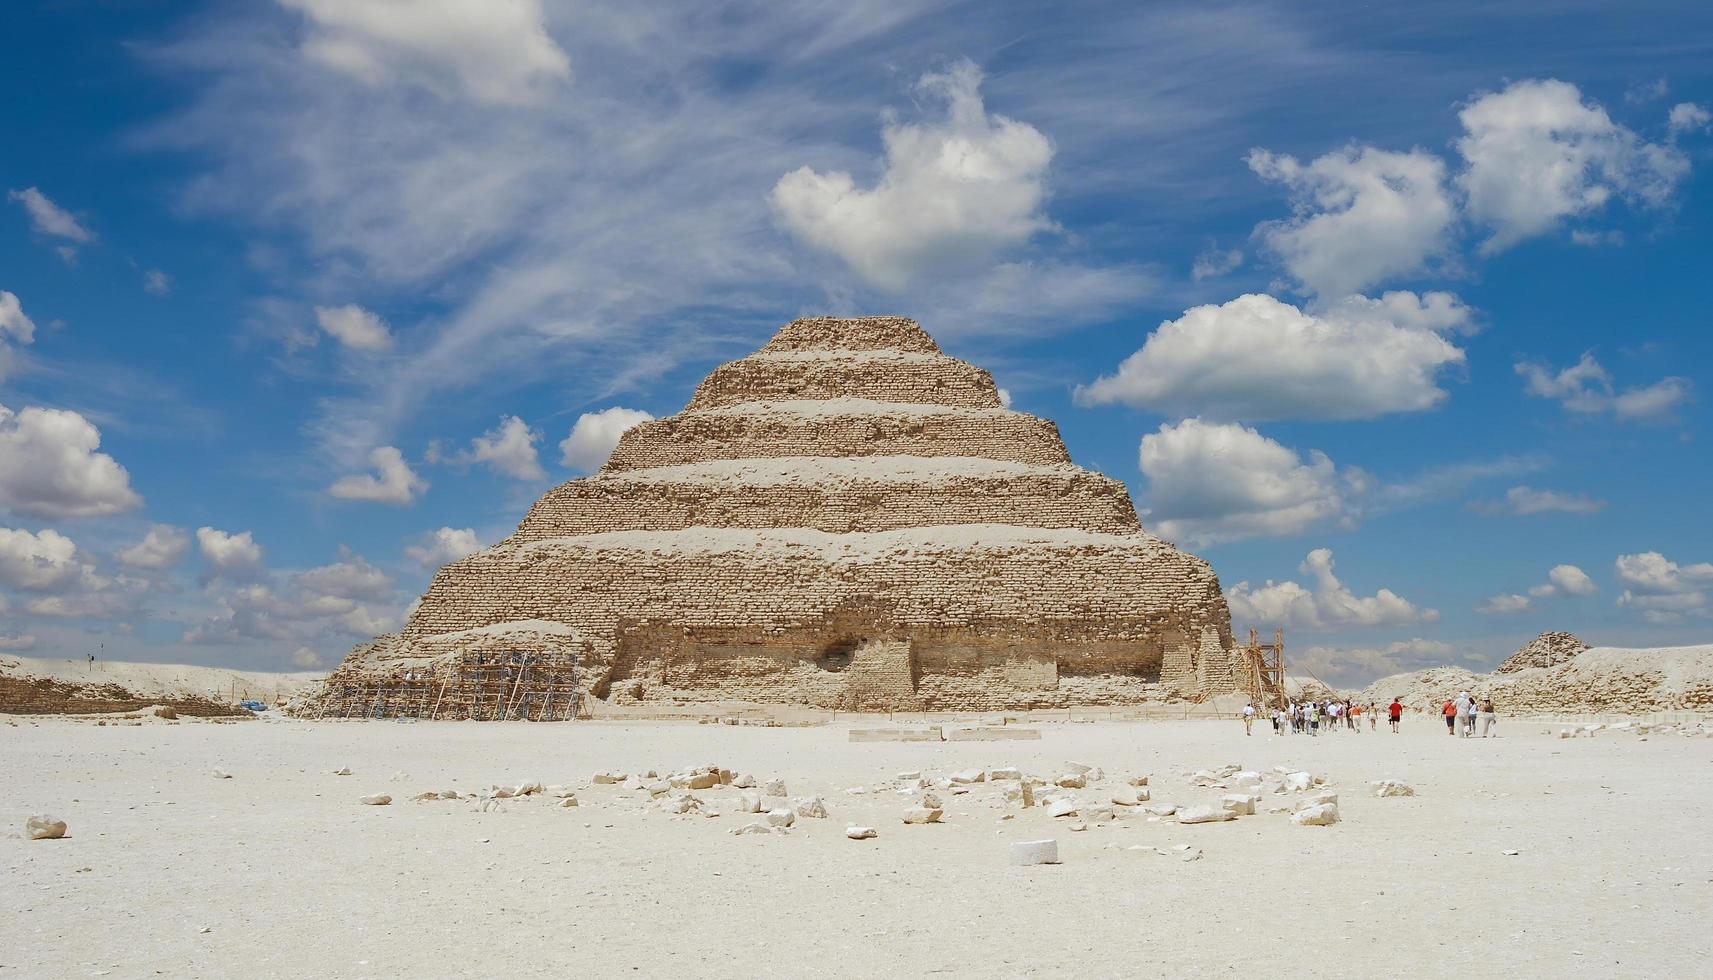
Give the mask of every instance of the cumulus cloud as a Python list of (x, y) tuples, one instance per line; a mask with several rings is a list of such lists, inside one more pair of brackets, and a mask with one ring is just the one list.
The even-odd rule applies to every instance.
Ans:
[(1227, 597), (1234, 618), (1259, 626), (1282, 626), (1314, 630), (1331, 628), (1396, 626), (1437, 621), (1438, 610), (1422, 608), (1384, 587), (1371, 596), (1357, 596), (1334, 575), (1333, 553), (1330, 549), (1320, 548), (1310, 552), (1299, 568), (1300, 573), (1312, 579), (1307, 587), (1294, 581), (1268, 581), (1257, 587), (1241, 581), (1229, 591)]
[(1668, 115), (1668, 129), (1675, 136), (1696, 130), (1707, 131), (1713, 124), (1713, 114), (1703, 107), (1694, 103), (1684, 102), (1673, 106)]
[[(9, 199), (20, 204), (28, 216), (33, 228), (37, 233), (79, 244), (86, 244), (95, 240), (95, 235), (79, 222), (75, 216), (55, 203), (37, 188), (33, 186), (20, 190), (12, 190), (8, 192)], [(69, 262), (76, 257), (75, 246), (63, 245), (59, 254)]]
[(27, 530), (0, 527), (0, 584), (32, 591), (48, 591), (63, 588), (85, 579), (92, 571), (81, 560), (77, 547), (71, 539), (50, 528), (34, 533)]
[(495, 428), (473, 439), (469, 449), (449, 455), (442, 453), (437, 445), (431, 445), (428, 454), (429, 462), (466, 466), (478, 463), (486, 465), (498, 473), (520, 480), (541, 480), (547, 475), (540, 464), (536, 445), (543, 437), (540, 432), (529, 427), (520, 417), (503, 415)]
[(1194, 259), (1191, 272), (1193, 280), (1200, 281), (1210, 278), (1215, 278), (1228, 274), (1242, 265), (1245, 257), (1241, 249), (1226, 249), (1210, 248), (1200, 254)]
[(397, 598), (391, 578), (366, 560), (341, 549), (340, 561), (299, 572), (272, 575), (219, 592), (217, 611), (184, 632), (183, 642), (199, 644), (230, 644), (259, 641), (308, 645), (311, 641), (372, 636), (396, 628), (396, 619), (390, 610)]
[(317, 322), (322, 331), (337, 339), (344, 347), (365, 351), (380, 351), (390, 349), (394, 341), (386, 323), (377, 315), (355, 304), (336, 307), (315, 307)]
[(1343, 516), (1348, 482), (1324, 453), (1312, 451), (1306, 461), (1295, 451), (1242, 425), (1212, 423), (1193, 418), (1166, 424), (1142, 438), (1139, 451), (1140, 468), (1148, 480), (1147, 511), (1161, 536), (1197, 545), (1254, 536), (1280, 536), (1299, 533), (1317, 523)]
[(247, 530), (236, 534), (207, 526), (197, 528), (196, 537), (199, 552), (207, 566), (211, 577), (247, 578), (258, 574), (262, 569), (263, 550), (254, 542), (252, 532)]
[(292, 666), (305, 670), (311, 670), (323, 665), (323, 659), (320, 654), (306, 646), (300, 646), (289, 656), (289, 662)]
[[(32, 634), (0, 634), (0, 651), (19, 653), (27, 652), (34, 649), (38, 642), (38, 638)], [(1, 612), (4, 607), (0, 607)]]
[(615, 406), (597, 412), (585, 413), (578, 418), (566, 438), (559, 443), (562, 463), (573, 470), (586, 473), (598, 470), (607, 460), (624, 432), (637, 425), (653, 420), (654, 416), (644, 411)]
[(1159, 326), (1116, 372), (1077, 389), (1076, 398), (1081, 405), (1120, 402), (1173, 415), (1198, 415), (1216, 419), (1260, 421), (1291, 418), (1354, 419), (1432, 408), (1447, 396), (1438, 379), (1444, 370), (1465, 363), (1465, 353), (1441, 334), (1470, 328), (1471, 310), (1449, 293), (1388, 292), (1376, 300), (1352, 295), (1316, 315), (1264, 294), (1248, 294), (1221, 305), (1200, 305)]
[(848, 171), (819, 172), (806, 165), (783, 176), (772, 190), (771, 201), (785, 226), (804, 242), (837, 255), (868, 281), (887, 289), (900, 289), (925, 269), (975, 263), (1053, 226), (1042, 209), (1047, 194), (1046, 175), (1054, 151), (1047, 137), (1030, 125), (986, 112), (979, 90), (983, 73), (967, 59), (942, 72), (923, 75), (918, 89), (944, 102), (948, 110), (943, 120), (913, 124), (890, 121), (883, 127), (884, 170), (874, 187), (860, 188)]
[(75, 411), (27, 407), (15, 413), (0, 404), (0, 508), (28, 516), (53, 519), (112, 515), (140, 506), (143, 500), (130, 487), (128, 472), (108, 454), (97, 452), (101, 441), (99, 429)]
[(1466, 165), (1456, 179), (1471, 217), (1491, 232), (1481, 248), (1484, 253), (1498, 252), (1528, 238), (1552, 231), (1567, 219), (1592, 214), (1616, 197), (1654, 208), (1666, 204), (1689, 169), (1688, 159), (1671, 146), (1649, 143), (1613, 120), (1600, 105), (1585, 101), (1578, 87), (1556, 79), (1514, 81), (1502, 91), (1475, 97), (1458, 115), (1466, 132), (1455, 144)]
[(1450, 644), (1418, 637), (1394, 642), (1382, 647), (1364, 647), (1346, 648), (1323, 646), (1312, 646), (1294, 650), (1291, 655), (1291, 667), (1293, 674), (1300, 668), (1329, 684), (1341, 687), (1358, 687), (1380, 677), (1448, 664), (1454, 657), (1457, 649)]
[(1593, 594), (1598, 589), (1590, 577), (1577, 566), (1566, 564), (1559, 564), (1549, 571), (1547, 585), (1554, 590), (1551, 594), (1584, 596)]
[(1594, 514), (1605, 508), (1608, 502), (1585, 495), (1537, 489), (1524, 485), (1509, 488), (1502, 499), (1473, 502), (1470, 507), (1479, 513), (1490, 516), (1502, 514), (1529, 515), (1548, 513), (1563, 513), (1581, 515)]
[(21, 346), (31, 344), (34, 338), (35, 324), (23, 311), (21, 302), (15, 294), (5, 290), (0, 290), (0, 381), (6, 380), (12, 372), (14, 360), (13, 344)]
[(1381, 281), (1424, 272), (1434, 260), (1448, 253), (1458, 213), (1445, 184), (1445, 165), (1437, 156), (1423, 151), (1395, 152), (1352, 146), (1301, 164), (1295, 158), (1255, 148), (1246, 158), (1251, 170), (1264, 180), (1283, 184), (1292, 193), (1293, 218), (1260, 224), (1254, 233), (1292, 276), (1310, 292), (1331, 298), (1355, 293)]
[(302, 47), (306, 57), (371, 86), (401, 81), (421, 84), (444, 96), (459, 94), (481, 103), (522, 104), (539, 101), (571, 77), (570, 59), (548, 33), (540, 0), (280, 0), (284, 5), (302, 11), (312, 24)]
[(1566, 411), (1586, 415), (1610, 414), (1619, 421), (1669, 421), (1675, 418), (1676, 410), (1693, 399), (1693, 383), (1687, 378), (1670, 376), (1648, 385), (1617, 389), (1611, 376), (1590, 352), (1585, 352), (1576, 364), (1556, 371), (1545, 363), (1526, 361), (1515, 364), (1515, 372), (1524, 379), (1526, 393), (1532, 396), (1558, 401)]
[(134, 568), (153, 569), (164, 569), (178, 564), (189, 550), (190, 536), (184, 531), (171, 525), (155, 524), (148, 530), (143, 539), (134, 545), (117, 552), (116, 557), (121, 563)]
[(400, 450), (391, 446), (383, 446), (370, 451), (369, 460), (376, 473), (348, 475), (337, 480), (327, 489), (330, 495), (342, 499), (375, 502), (398, 506), (404, 506), (413, 503), (417, 496), (429, 488), (428, 481), (418, 476), (406, 462)]
[(483, 545), (472, 528), (442, 527), (426, 536), (417, 544), (406, 547), (405, 554), (424, 568), (433, 569), (480, 551)]
[(1709, 600), (1708, 590), (1713, 587), (1713, 563), (1678, 564), (1656, 551), (1619, 555), (1615, 560), (1615, 570), (1620, 583), (1626, 587), (1617, 600), (1618, 605), (1639, 610), (1647, 621), (1658, 623), (1677, 623), (1690, 616), (1703, 617), (1713, 614), (1713, 604)]

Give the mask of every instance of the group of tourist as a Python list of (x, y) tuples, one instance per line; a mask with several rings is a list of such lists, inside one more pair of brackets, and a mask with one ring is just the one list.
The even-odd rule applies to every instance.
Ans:
[(1466, 737), (1475, 737), (1478, 721), (1481, 726), (1481, 738), (1489, 737), (1496, 723), (1496, 714), (1492, 698), (1478, 699), (1468, 691), (1458, 693), (1456, 698), (1447, 700), (1442, 708), (1448, 735)]
[[(1404, 707), (1399, 698), (1395, 698), (1382, 710), (1373, 702), (1363, 705), (1347, 699), (1331, 699), (1299, 702), (1292, 701), (1270, 713), (1274, 734), (1306, 734), (1317, 737), (1322, 731), (1337, 731), (1341, 726), (1348, 731), (1361, 731), (1362, 719), (1366, 715), (1369, 731), (1376, 731), (1383, 710), (1392, 733), (1398, 733)], [(1482, 738), (1490, 737), (1496, 724), (1496, 712), (1491, 698), (1477, 699), (1469, 692), (1461, 692), (1457, 697), (1446, 701), (1442, 709), (1449, 735), (1475, 736), (1479, 724)], [(1246, 703), (1241, 713), (1246, 735), (1251, 735), (1259, 712), (1254, 703)]]

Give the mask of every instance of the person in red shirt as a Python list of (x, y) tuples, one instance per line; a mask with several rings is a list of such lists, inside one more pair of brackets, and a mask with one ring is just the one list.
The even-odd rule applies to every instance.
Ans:
[(1457, 719), (1457, 709), (1454, 700), (1447, 700), (1442, 709), (1445, 720), (1448, 735), (1455, 735), (1455, 727)]
[(1396, 696), (1388, 707), (1391, 729), (1392, 733), (1398, 733), (1399, 729), (1399, 724), (1403, 710), (1403, 706)]

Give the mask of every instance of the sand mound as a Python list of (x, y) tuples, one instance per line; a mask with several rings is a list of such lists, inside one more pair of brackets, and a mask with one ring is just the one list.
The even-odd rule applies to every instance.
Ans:
[(182, 715), (203, 716), (242, 714), (238, 701), (257, 700), (270, 705), (289, 697), (323, 675), (316, 673), (279, 673), (247, 672), (188, 665), (87, 661), (0, 657), (0, 713), (25, 714), (89, 714), (128, 711), (164, 704)]
[(1441, 667), (1383, 678), (1370, 685), (1359, 697), (1383, 703), (1398, 695), (1406, 706), (1433, 711), (1461, 691), (1471, 691), (1481, 698), (1493, 698), (1499, 714), (1560, 713), (1642, 713), (1672, 710), (1713, 710), (1713, 644), (1667, 648), (1635, 649), (1608, 647), (1589, 648), (1552, 666), (1516, 667), (1506, 672), (1482, 676), (1457, 667)]

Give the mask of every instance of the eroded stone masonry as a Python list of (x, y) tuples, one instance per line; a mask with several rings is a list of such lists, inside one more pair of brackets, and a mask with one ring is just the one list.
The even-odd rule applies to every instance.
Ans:
[(745, 701), (853, 709), (1023, 709), (1203, 696), (1233, 690), (1233, 645), (1226, 602), (1210, 566), (1144, 531), (1122, 482), (1074, 466), (1052, 422), (1003, 407), (990, 373), (945, 355), (913, 320), (893, 317), (801, 319), (786, 325), (757, 353), (712, 371), (683, 412), (627, 431), (600, 472), (549, 490), (507, 540), (441, 568), (401, 633), (358, 648), (335, 677), (346, 681), (407, 679), (428, 693), (458, 665), (526, 655), (541, 664), (574, 665), (577, 690), (610, 703)]

